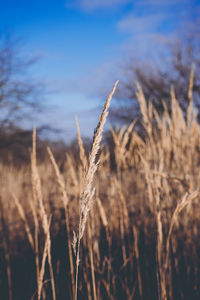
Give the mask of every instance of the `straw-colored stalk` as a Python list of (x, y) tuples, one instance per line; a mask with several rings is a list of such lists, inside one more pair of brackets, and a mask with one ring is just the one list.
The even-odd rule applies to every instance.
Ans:
[(85, 154), (85, 151), (83, 143), (81, 136), (80, 131), (78, 120), (77, 118), (75, 119), (76, 121), (77, 135), (79, 148), (80, 158), (81, 163), (82, 165), (83, 171), (84, 171), (87, 165), (87, 158)]
[(104, 227), (107, 228), (108, 226), (108, 222), (104, 208), (100, 199), (99, 196), (96, 196), (96, 199), (98, 207), (101, 220)]
[(189, 126), (191, 122), (191, 116), (193, 103), (192, 98), (193, 85), (194, 81), (194, 65), (192, 65), (190, 76), (188, 91), (188, 101), (187, 116), (187, 125)]
[(138, 233), (136, 228), (134, 224), (133, 226), (134, 243), (135, 258), (136, 256), (137, 265), (137, 269), (138, 283), (140, 299), (142, 299), (143, 298), (142, 283), (141, 271), (140, 264), (139, 250), (138, 243)]
[(74, 163), (72, 159), (72, 156), (68, 154), (66, 154), (66, 157), (67, 167), (69, 171), (69, 173), (70, 175), (75, 188), (75, 193), (78, 192), (79, 192), (79, 183), (78, 181), (76, 172)]
[(181, 201), (181, 202), (178, 203), (174, 212), (171, 219), (169, 231), (167, 237), (166, 246), (166, 250), (165, 267), (165, 271), (167, 271), (168, 263), (169, 259), (170, 241), (173, 229), (177, 219), (181, 211), (199, 195), (199, 189), (198, 189), (191, 193), (189, 193), (187, 192), (183, 197)]
[(14, 200), (16, 206), (18, 210), (19, 214), (21, 218), (24, 223), (25, 230), (31, 247), (34, 252), (34, 243), (30, 228), (30, 227), (27, 220), (23, 207), (19, 201), (15, 194), (11, 193)]
[(115, 177), (114, 180), (114, 182), (116, 187), (118, 191), (119, 198), (118, 199), (118, 206), (119, 224), (121, 238), (122, 250), (122, 254), (124, 262), (125, 265), (127, 260), (125, 241), (125, 231), (128, 231), (128, 214), (125, 199), (118, 181)]
[[(111, 237), (109, 233), (109, 231), (108, 224), (109, 226), (107, 215), (106, 217), (106, 213), (103, 205), (98, 192), (98, 188), (96, 194), (96, 196), (97, 206), (99, 211), (100, 217), (100, 218), (105, 229), (106, 237), (108, 244), (108, 254), (110, 260), (111, 258)], [(110, 267), (108, 270), (108, 277), (110, 281)]]
[(56, 175), (57, 182), (59, 187), (62, 194), (62, 199), (65, 213), (65, 217), (67, 234), (68, 249), (69, 253), (70, 269), (72, 286), (72, 290), (73, 298), (74, 298), (75, 289), (74, 272), (73, 259), (71, 246), (70, 235), (69, 215), (68, 208), (69, 200), (66, 189), (63, 177), (61, 174), (59, 169), (52, 152), (50, 148), (48, 147), (47, 146), (47, 150)]
[(150, 119), (149, 118), (148, 108), (147, 105), (144, 94), (142, 90), (142, 88), (138, 82), (136, 82), (137, 90), (136, 94), (140, 107), (145, 128), (150, 137), (152, 134), (152, 124)]
[(92, 282), (93, 290), (93, 299), (96, 300), (97, 300), (96, 285), (95, 279), (94, 262), (93, 249), (92, 234), (90, 225), (90, 221), (88, 219), (88, 239), (89, 251), (91, 267)]
[(74, 238), (73, 245), (76, 255), (76, 287), (75, 300), (77, 299), (78, 277), (79, 260), (80, 250), (80, 242), (83, 236), (89, 212), (92, 206), (94, 193), (95, 191), (92, 185), (94, 176), (98, 166), (98, 162), (96, 162), (96, 158), (100, 145), (102, 137), (103, 127), (105, 123), (108, 114), (108, 110), (110, 103), (112, 97), (114, 93), (117, 86), (118, 80), (114, 86), (104, 105), (103, 111), (99, 119), (99, 122), (94, 132), (92, 145), (90, 154), (89, 155), (88, 166), (86, 170), (84, 175), (84, 179), (83, 190), (80, 197), (80, 215), (78, 232), (76, 235), (74, 232)]
[(86, 170), (86, 166), (87, 168), (88, 161), (86, 156), (84, 147), (80, 132), (79, 123), (78, 124), (78, 119), (76, 118), (77, 137), (78, 141), (79, 149), (79, 154), (81, 165), (79, 169), (80, 175), (79, 192), (80, 192), (79, 196), (80, 196), (83, 190), (83, 186), (84, 182), (83, 181), (84, 173)]
[(30, 204), (33, 217), (35, 230), (34, 231), (34, 245), (35, 259), (36, 269), (37, 289), (39, 288), (40, 282), (40, 271), (39, 254), (39, 245), (38, 238), (39, 228), (39, 224), (36, 210), (35, 203), (34, 204), (31, 200)]
[(3, 240), (2, 238), (4, 253), (5, 251), (5, 255), (7, 274), (8, 283), (9, 295), (9, 300), (12, 300), (13, 298), (12, 285), (11, 267), (10, 252), (9, 241), (9, 237), (7, 228), (4, 216), (4, 210), (1, 195), (0, 198), (0, 221), (3, 234)]
[(39, 210), (42, 223), (43, 230), (46, 236), (48, 245), (48, 257), (49, 271), (50, 273), (52, 290), (53, 300), (56, 300), (55, 282), (54, 277), (52, 264), (51, 251), (50, 227), (48, 225), (48, 219), (44, 206), (42, 195), (41, 184), (40, 179), (37, 168), (36, 153), (36, 130), (34, 127), (33, 133), (32, 150), (31, 157), (31, 161), (32, 181), (33, 195), (35, 202), (37, 201), (39, 205)]
[[(83, 276), (85, 283), (86, 281), (87, 289), (87, 298), (88, 300), (92, 300), (92, 292), (90, 280), (89, 277), (91, 276), (87, 273), (89, 272), (83, 272)], [(89, 264), (89, 259), (87, 256), (85, 259), (85, 265), (88, 266)]]
[(126, 231), (128, 232), (129, 226), (129, 216), (127, 206), (126, 200), (122, 191), (121, 184), (120, 184), (118, 179), (115, 176), (114, 178), (114, 182), (117, 189), (117, 190), (119, 197), (121, 209), (120, 211), (121, 211), (123, 217), (123, 221), (124, 225)]
[[(153, 176), (148, 163), (141, 153), (140, 154), (140, 155), (143, 165), (145, 171), (145, 175), (148, 188), (148, 193), (150, 205), (151, 210), (154, 212), (156, 220), (157, 232), (157, 276), (158, 294), (159, 300), (166, 300), (166, 290), (165, 275), (163, 271), (163, 232), (161, 216), (160, 195), (159, 189), (160, 185), (160, 178)], [(159, 168), (161, 169), (162, 168), (162, 164), (160, 164)]]
[[(39, 274), (38, 292), (38, 300), (42, 299), (41, 298), (41, 295), (43, 283), (43, 280), (45, 271), (45, 267), (46, 259), (48, 254), (48, 250), (50, 241), (49, 240), (50, 236), (48, 235), (46, 235), (46, 237), (43, 253), (41, 267)], [(50, 217), (49, 224), (49, 229), (50, 227), (51, 219)]]

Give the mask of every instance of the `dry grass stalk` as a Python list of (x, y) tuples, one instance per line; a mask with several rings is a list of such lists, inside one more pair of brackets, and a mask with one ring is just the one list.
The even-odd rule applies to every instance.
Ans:
[(114, 184), (117, 189), (118, 195), (119, 195), (118, 204), (119, 210), (118, 208), (119, 216), (119, 221), (121, 238), (122, 248), (122, 252), (124, 263), (125, 264), (127, 260), (126, 248), (125, 241), (125, 234), (128, 234), (129, 230), (129, 217), (125, 198), (122, 191), (121, 186), (119, 182), (115, 176), (114, 179)]
[(87, 158), (85, 154), (85, 151), (83, 143), (81, 136), (80, 131), (78, 120), (76, 117), (76, 122), (77, 134), (79, 149), (80, 156), (80, 160), (82, 165), (83, 171), (86, 169), (87, 163)]
[(52, 164), (55, 172), (58, 185), (62, 194), (62, 198), (64, 206), (65, 207), (67, 207), (69, 202), (69, 200), (67, 194), (65, 185), (64, 180), (61, 174), (59, 169), (52, 152), (50, 148), (48, 147), (47, 146), (47, 150)]
[(198, 189), (191, 193), (186, 193), (183, 197), (181, 201), (181, 202), (178, 203), (172, 217), (170, 224), (170, 226), (167, 238), (166, 245), (166, 251), (165, 266), (165, 270), (167, 270), (168, 262), (169, 259), (170, 241), (173, 229), (174, 226), (181, 211), (199, 195), (199, 189)]
[(123, 220), (124, 226), (126, 231), (128, 231), (129, 227), (129, 216), (127, 206), (126, 200), (122, 191), (121, 185), (116, 177), (114, 179), (115, 186), (117, 187), (117, 191), (118, 193), (121, 205), (121, 207), (120, 211), (121, 211), (123, 216)]
[(161, 212), (159, 209), (156, 215), (157, 233), (157, 265), (158, 263), (157, 276), (158, 287), (159, 299), (162, 300), (167, 300), (166, 288), (165, 273), (164, 275), (163, 264), (163, 233), (161, 217)]
[(93, 299), (96, 300), (97, 300), (96, 284), (95, 279), (94, 263), (93, 250), (92, 234), (90, 225), (90, 221), (88, 219), (88, 238), (89, 250), (90, 256), (91, 270), (92, 278), (93, 294)]
[[(88, 298), (86, 299), (91, 300), (92, 300), (92, 294), (91, 283), (89, 277), (90, 277), (87, 271), (85, 272), (83, 272), (84, 281), (86, 282), (87, 288)], [(89, 260), (87, 256), (85, 259), (85, 262), (86, 266), (89, 266)]]
[(135, 120), (131, 122), (126, 131), (123, 137), (121, 144), (124, 154), (126, 150), (126, 146), (129, 140), (130, 135), (132, 132), (136, 122), (136, 120)]
[(51, 251), (51, 246), (50, 229), (48, 223), (48, 219), (44, 206), (42, 196), (41, 184), (40, 179), (37, 168), (36, 153), (36, 130), (34, 127), (33, 133), (32, 150), (31, 157), (31, 161), (32, 181), (33, 195), (35, 202), (37, 201), (39, 205), (40, 216), (41, 218), (43, 230), (46, 236), (48, 245), (48, 261), (50, 274), (51, 278), (51, 282), (52, 290), (53, 300), (56, 300), (55, 282), (54, 277), (52, 264)]
[(24, 211), (23, 207), (16, 196), (12, 193), (12, 196), (14, 200), (16, 206), (18, 210), (20, 216), (24, 223), (26, 233), (31, 247), (34, 252), (34, 243), (30, 228)]
[(78, 120), (76, 117), (76, 122), (77, 134), (79, 149), (79, 154), (81, 165), (79, 169), (80, 174), (79, 178), (80, 176), (79, 192), (80, 192), (79, 196), (79, 198), (83, 190), (84, 181), (83, 177), (87, 167), (88, 161), (86, 156), (84, 147), (80, 132)]
[(75, 164), (73, 160), (72, 161), (72, 156), (68, 154), (66, 154), (66, 158), (67, 166), (69, 169), (69, 173), (71, 176), (72, 181), (75, 187), (75, 193), (76, 191), (79, 192), (79, 183), (77, 177), (75, 166)]
[(104, 105), (103, 111), (99, 119), (99, 122), (93, 136), (93, 139), (91, 151), (89, 155), (89, 161), (87, 169), (85, 173), (83, 191), (80, 197), (80, 214), (79, 227), (77, 235), (74, 235), (74, 239), (73, 244), (76, 254), (76, 290), (75, 299), (77, 299), (78, 277), (79, 258), (80, 246), (80, 242), (83, 236), (89, 212), (91, 208), (93, 200), (94, 193), (94, 189), (92, 186), (93, 178), (98, 166), (98, 162), (96, 162), (96, 158), (100, 145), (102, 137), (103, 127), (105, 123), (108, 114), (108, 110), (110, 103), (112, 97), (114, 93), (117, 86), (118, 80), (114, 86)]
[(54, 168), (54, 170), (56, 174), (57, 182), (59, 186), (62, 193), (63, 207), (64, 205), (65, 215), (66, 227), (67, 233), (68, 249), (69, 253), (70, 269), (72, 285), (72, 292), (74, 298), (75, 289), (74, 274), (74, 272), (73, 259), (71, 246), (70, 237), (70, 231), (69, 218), (69, 214), (68, 209), (69, 199), (67, 194), (65, 185), (64, 180), (61, 174), (59, 169), (52, 152), (50, 148), (48, 147), (47, 146), (47, 150), (49, 154), (50, 159)]
[[(162, 172), (155, 170), (148, 170), (150, 171), (152, 175), (156, 175), (166, 179), (170, 181), (175, 181), (176, 183), (180, 183), (184, 187), (186, 191), (191, 192), (190, 183), (186, 178), (180, 178), (177, 176), (173, 174), (170, 174), (166, 172)], [(145, 170), (140, 170), (141, 173), (145, 173)]]
[(39, 245), (38, 241), (39, 225), (37, 215), (35, 204), (36, 203), (30, 202), (31, 209), (33, 216), (35, 230), (34, 233), (34, 246), (35, 258), (36, 270), (37, 288), (38, 290), (40, 283), (40, 271), (39, 254)]
[(141, 271), (140, 264), (140, 260), (138, 244), (138, 234), (137, 230), (135, 226), (133, 226), (134, 243), (135, 257), (136, 255), (137, 267), (138, 283), (140, 297), (141, 299), (143, 298), (142, 283)]
[[(146, 180), (147, 181), (148, 191), (151, 211), (154, 212), (156, 220), (157, 232), (157, 275), (158, 295), (160, 300), (166, 300), (167, 298), (166, 291), (166, 287), (165, 276), (163, 268), (163, 232), (161, 216), (160, 195), (159, 191), (161, 186), (160, 181), (157, 176), (156, 178), (155, 178), (152, 173), (149, 165), (145, 158), (140, 154), (141, 159), (144, 167)], [(161, 170), (162, 168), (162, 164), (160, 164), (159, 169)]]
[(149, 135), (151, 135), (152, 131), (152, 125), (149, 119), (148, 110), (145, 98), (141, 87), (139, 83), (137, 81), (136, 84), (138, 91), (136, 93), (137, 97), (140, 107), (141, 112), (145, 127)]
[(192, 93), (194, 81), (194, 65), (192, 65), (190, 75), (190, 77), (188, 89), (188, 101), (191, 102), (192, 100)]
[(12, 278), (11, 267), (10, 252), (9, 241), (9, 237), (7, 228), (4, 216), (4, 210), (1, 195), (0, 197), (0, 221), (3, 234), (3, 240), (2, 238), (4, 253), (5, 251), (5, 256), (7, 273), (8, 283), (9, 295), (9, 300), (12, 300), (13, 298), (12, 285)]
[(154, 197), (153, 193), (153, 189), (152, 185), (153, 179), (152, 172), (151, 174), (150, 168), (147, 161), (146, 160), (143, 156), (141, 152), (139, 152), (140, 157), (143, 164), (144, 172), (147, 185), (148, 191), (148, 197), (150, 204), (150, 209), (153, 211), (155, 211)]
[[(154, 192), (155, 207), (155, 211), (157, 230), (157, 262), (158, 266), (157, 271), (158, 289), (159, 293), (159, 299), (162, 300), (167, 300), (166, 282), (165, 278), (165, 274), (163, 268), (163, 231), (162, 214), (162, 210), (160, 201), (161, 199), (160, 192), (160, 188), (161, 184), (160, 177), (153, 177), (152, 188)], [(161, 171), (162, 167), (162, 164), (160, 164), (159, 168)]]
[(110, 259), (111, 257), (111, 237), (110, 237), (108, 225), (109, 225), (105, 210), (99, 195), (99, 188), (97, 185), (96, 194), (96, 199), (99, 212), (102, 223), (105, 229), (106, 237), (108, 244), (108, 253)]
[(115, 160), (117, 167), (118, 175), (120, 178), (121, 171), (121, 167), (123, 166), (125, 170), (127, 166), (126, 163), (124, 153), (125, 152), (122, 146), (123, 137), (122, 132), (124, 133), (125, 128), (121, 128), (124, 129), (123, 132), (121, 129), (119, 133), (115, 132), (113, 128), (111, 126), (110, 128), (112, 134), (113, 140), (115, 144), (114, 152), (115, 154)]
[(119, 226), (121, 241), (122, 254), (123, 258), (124, 264), (126, 264), (127, 259), (125, 243), (125, 230), (123, 214), (121, 212), (121, 207), (120, 203), (121, 205), (119, 198), (118, 200), (118, 210), (119, 222)]
[(194, 64), (191, 69), (189, 84), (188, 91), (188, 101), (187, 116), (187, 125), (189, 126), (191, 123), (191, 116), (193, 104), (192, 97), (193, 86), (194, 80)]
[(171, 89), (171, 99), (172, 117), (172, 125), (173, 127), (171, 128), (172, 132), (172, 136), (174, 134), (176, 139), (175, 140), (178, 138), (180, 139), (181, 135), (181, 133), (185, 131), (186, 125), (184, 118), (183, 113), (177, 100), (175, 94), (174, 88), (172, 86)]
[[(41, 295), (43, 283), (43, 280), (45, 271), (45, 267), (46, 259), (48, 254), (48, 250), (50, 241), (49, 240), (50, 236), (48, 234), (46, 237), (43, 253), (41, 267), (39, 274), (38, 292), (38, 300), (42, 299), (41, 298)], [(50, 228), (51, 220), (51, 218), (50, 218), (48, 227)]]
[(100, 217), (102, 221), (103, 226), (106, 228), (108, 227), (108, 222), (104, 208), (100, 199), (98, 195), (96, 198), (96, 199), (99, 211)]
[(118, 173), (119, 174), (120, 174), (120, 170), (122, 165), (125, 170), (128, 167), (127, 160), (129, 153), (129, 152), (127, 149), (127, 145), (129, 141), (131, 133), (132, 133), (134, 125), (135, 125), (136, 121), (132, 121), (126, 130), (126, 127), (122, 127), (122, 128), (119, 133), (115, 132), (113, 128), (111, 126), (110, 128), (115, 146), (114, 153), (115, 151), (115, 160), (117, 165)]

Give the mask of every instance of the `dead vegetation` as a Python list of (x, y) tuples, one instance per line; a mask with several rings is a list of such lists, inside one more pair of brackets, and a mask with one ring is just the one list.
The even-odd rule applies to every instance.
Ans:
[(36, 130), (33, 131), (33, 145), (31, 153), (31, 168), (15, 168), (0, 165), (1, 175), (1, 194), (0, 221), (1, 233), (0, 256), (1, 260), (0, 287), (3, 299), (127, 299), (157, 299), (161, 300), (200, 299), (199, 217), (200, 147), (200, 129), (192, 99), (193, 70), (189, 85), (187, 113), (184, 115), (178, 103), (173, 88), (171, 88), (171, 106), (170, 113), (163, 100), (164, 113), (160, 116), (150, 101), (148, 105), (139, 84), (137, 95), (142, 114), (145, 137), (140, 135), (134, 128), (135, 122), (119, 130), (111, 128), (114, 145), (114, 158), (115, 166), (111, 168), (111, 154), (109, 148), (103, 147), (99, 150), (103, 126), (105, 122), (110, 100), (115, 89), (115, 85), (105, 105), (95, 133), (89, 157), (86, 156), (77, 121), (78, 140), (80, 151), (80, 160), (76, 161), (74, 156), (67, 154), (62, 172), (50, 149), (47, 149), (48, 162), (37, 164), (36, 155)]

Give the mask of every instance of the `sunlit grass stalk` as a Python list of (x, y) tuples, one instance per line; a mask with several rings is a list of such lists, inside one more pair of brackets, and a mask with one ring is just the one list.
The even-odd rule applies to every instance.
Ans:
[(80, 131), (78, 120), (76, 117), (76, 121), (77, 135), (79, 148), (80, 160), (82, 165), (83, 171), (84, 171), (87, 165), (87, 158), (85, 154), (85, 151), (83, 143), (81, 136)]
[(37, 286), (37, 290), (39, 289), (40, 283), (40, 270), (39, 253), (39, 243), (38, 238), (39, 228), (39, 224), (36, 209), (35, 204), (37, 203), (30, 202), (31, 209), (33, 217), (34, 223), (34, 248), (35, 256), (36, 272)]
[(140, 299), (144, 298), (143, 297), (142, 282), (141, 272), (140, 263), (139, 249), (138, 244), (138, 234), (137, 229), (134, 225), (133, 227), (134, 244), (135, 258), (136, 256), (137, 265), (137, 269), (138, 283)]
[(62, 199), (65, 213), (65, 217), (67, 234), (67, 239), (69, 255), (70, 269), (71, 278), (72, 284), (72, 289), (73, 299), (74, 297), (75, 290), (74, 271), (73, 260), (71, 244), (70, 235), (69, 213), (68, 208), (69, 200), (66, 189), (63, 177), (62, 176), (59, 169), (52, 152), (50, 148), (48, 147), (47, 146), (47, 150), (51, 161), (55, 172), (56, 174), (57, 182), (59, 186), (62, 193)]
[(174, 212), (171, 219), (169, 230), (167, 237), (166, 246), (166, 251), (165, 266), (165, 271), (167, 270), (169, 258), (170, 248), (170, 241), (173, 229), (176, 221), (179, 215), (184, 208), (199, 195), (200, 191), (199, 189), (198, 189), (191, 193), (186, 193), (183, 197), (181, 201), (181, 202), (178, 203)]
[(89, 160), (87, 169), (84, 175), (84, 182), (83, 189), (82, 193), (80, 197), (80, 212), (79, 227), (77, 235), (74, 233), (74, 239), (73, 244), (76, 255), (76, 287), (75, 300), (77, 299), (78, 279), (78, 273), (80, 254), (80, 243), (84, 233), (87, 220), (89, 211), (90, 211), (92, 205), (94, 193), (94, 189), (92, 186), (94, 175), (97, 169), (99, 162), (96, 162), (96, 158), (100, 145), (102, 137), (103, 127), (105, 123), (108, 114), (108, 110), (110, 103), (112, 97), (115, 91), (118, 81), (117, 81), (114, 86), (104, 105), (103, 111), (99, 119), (99, 122), (93, 136), (93, 140), (91, 150), (89, 156)]
[[(46, 238), (44, 246), (42, 259), (40, 272), (39, 273), (38, 293), (38, 300), (42, 299), (41, 298), (41, 295), (43, 283), (43, 280), (45, 271), (45, 267), (46, 259), (48, 255), (49, 242), (50, 242), (49, 240), (50, 236), (48, 235), (46, 235)], [(50, 228), (51, 219), (49, 221), (49, 225), (48, 225)]]
[(24, 223), (25, 230), (31, 247), (34, 252), (34, 243), (30, 228), (24, 211), (23, 207), (19, 201), (15, 194), (11, 193), (14, 200), (16, 206), (18, 210), (20, 216)]
[(43, 230), (46, 236), (48, 245), (48, 250), (47, 248), (48, 254), (48, 259), (49, 269), (51, 280), (52, 292), (53, 300), (56, 300), (55, 282), (54, 277), (52, 262), (51, 253), (51, 243), (50, 232), (50, 228), (48, 225), (48, 218), (45, 210), (43, 201), (42, 196), (41, 184), (39, 174), (37, 169), (36, 152), (36, 130), (34, 127), (33, 132), (32, 144), (31, 163), (32, 180), (33, 196), (36, 202), (37, 201), (39, 205), (39, 210), (41, 218)]
[(93, 292), (93, 299), (96, 300), (97, 300), (96, 285), (95, 279), (94, 262), (93, 249), (92, 234), (90, 224), (90, 220), (88, 220), (88, 232), (89, 248), (90, 259), (91, 269), (92, 280)]

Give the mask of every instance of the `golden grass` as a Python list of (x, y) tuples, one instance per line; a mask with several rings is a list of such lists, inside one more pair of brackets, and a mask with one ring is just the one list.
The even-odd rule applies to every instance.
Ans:
[[(200, 168), (199, 153), (200, 128), (193, 105), (192, 94), (194, 73), (192, 68), (189, 84), (186, 115), (182, 112), (173, 88), (171, 88), (171, 113), (163, 101), (164, 112), (162, 116), (158, 114), (152, 103), (147, 103), (139, 83), (137, 96), (142, 115), (142, 120), (146, 135), (144, 139), (134, 128), (135, 122), (118, 130), (110, 128), (114, 147), (100, 147), (103, 129), (111, 99), (116, 87), (116, 83), (105, 104), (94, 134), (90, 153), (87, 158), (81, 137), (78, 121), (76, 121), (79, 150), (79, 159), (68, 152), (62, 173), (49, 147), (47, 151), (49, 159), (42, 164), (36, 164), (36, 130), (33, 131), (33, 145), (31, 153), (31, 169), (17, 169), (0, 164), (2, 188), (0, 214), (0, 231), (4, 230), (2, 247), (4, 251), (9, 300), (15, 299), (15, 295), (19, 292), (12, 283), (13, 269), (12, 258), (15, 252), (15, 241), (22, 241), (27, 244), (34, 258), (35, 269), (30, 269), (34, 276), (34, 283), (30, 293), (33, 299), (37, 294), (37, 299), (151, 299), (168, 300), (188, 299), (187, 289), (190, 289), (190, 299), (199, 299), (199, 271), (200, 265), (199, 256), (200, 246), (198, 245), (200, 224), (199, 219), (199, 196)], [(57, 245), (57, 240), (62, 237), (63, 244)], [(74, 231), (74, 236), (72, 253), (72, 235)], [(183, 272), (180, 264), (186, 265)], [(64, 255), (59, 255), (62, 247)], [(30, 298), (28, 292), (26, 292), (26, 299)]]
[[(76, 260), (76, 287), (75, 300), (77, 299), (78, 279), (78, 274), (80, 250), (80, 242), (82, 238), (84, 233), (87, 220), (89, 211), (90, 211), (93, 201), (94, 194), (95, 190), (92, 185), (94, 176), (98, 166), (99, 162), (100, 161), (96, 162), (96, 158), (98, 151), (100, 147), (100, 143), (102, 138), (103, 127), (107, 118), (109, 105), (116, 88), (118, 82), (116, 82), (113, 88), (104, 105), (104, 107), (97, 126), (94, 133), (91, 151), (89, 155), (88, 165), (84, 175), (84, 181), (83, 190), (80, 197), (80, 212), (79, 227), (77, 235), (74, 234), (73, 246), (75, 250)], [(80, 147), (80, 153), (82, 153), (82, 162), (85, 163), (84, 157), (82, 151), (81, 152), (82, 147)], [(80, 137), (79, 139), (79, 145), (80, 143)]]

